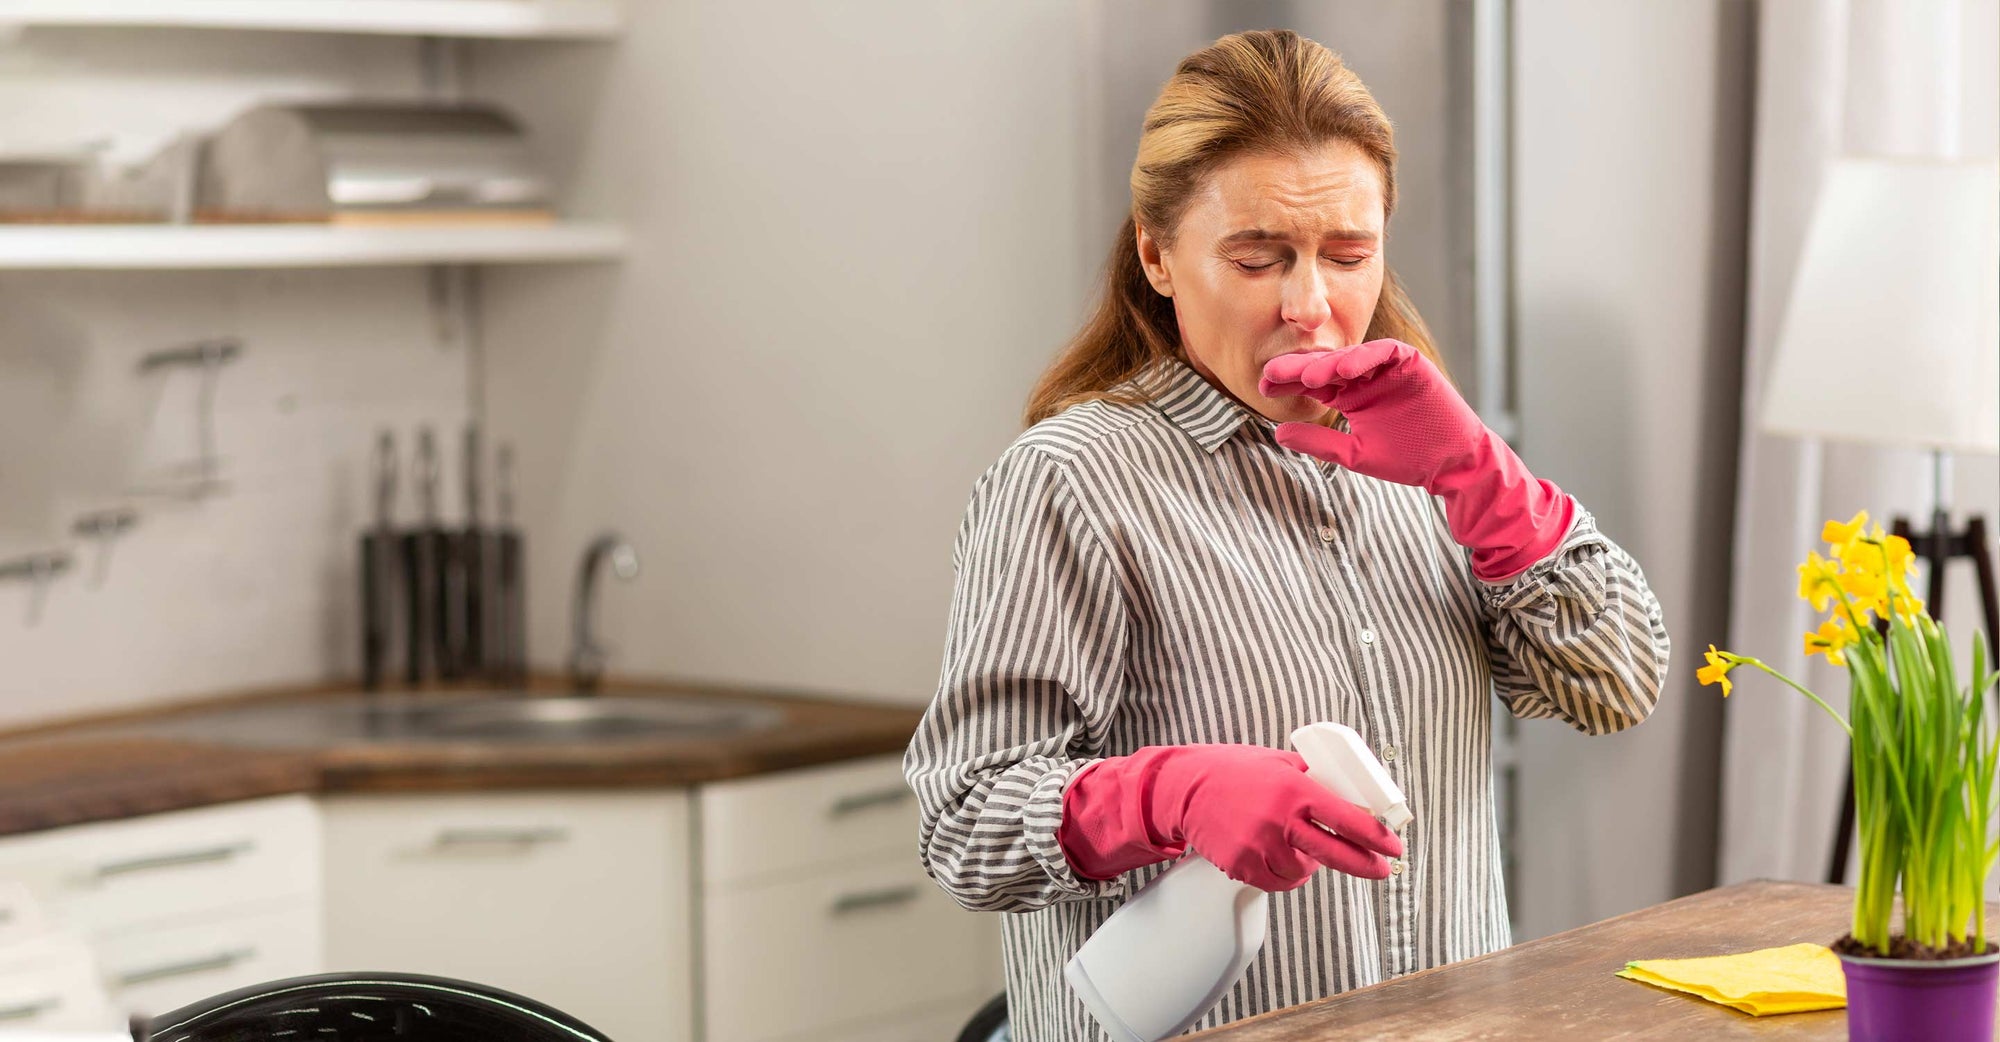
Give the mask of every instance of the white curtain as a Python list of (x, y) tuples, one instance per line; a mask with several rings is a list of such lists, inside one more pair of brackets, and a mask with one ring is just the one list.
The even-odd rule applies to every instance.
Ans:
[[(1963, 156), (1994, 155), (2000, 117), (2000, 68), (1995, 68), (2000, 0), (1764, 0), (1760, 10), (1743, 419), (1728, 649), (1761, 657), (1845, 708), (1845, 675), (1817, 661), (1808, 670), (1799, 644), (1811, 613), (1797, 598), (1794, 567), (1817, 542), (1822, 521), (1865, 509), (1883, 521), (1900, 512), (1926, 527), (1933, 486), (1928, 455), (1803, 442), (1758, 433), (1757, 405), (1812, 208), (1827, 164), (1838, 155)], [(1845, 742), (1838, 727), (1806, 699), (1744, 670), (1726, 713), (1719, 881), (1726, 884), (1753, 878), (1824, 879), (1845, 775)], [(1975, 510), (2000, 520), (1994, 459), (1958, 459), (1951, 485), (1958, 520)], [(1959, 633), (1970, 633), (1976, 617), (1968, 576), (1957, 576), (1947, 588), (1947, 622)], [(1699, 644), (1676, 647), (1685, 669), (1698, 665)]]

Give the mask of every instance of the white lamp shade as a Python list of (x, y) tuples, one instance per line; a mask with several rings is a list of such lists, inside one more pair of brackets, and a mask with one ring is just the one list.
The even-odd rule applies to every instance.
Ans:
[(1770, 433), (1962, 452), (2000, 453), (2000, 163), (1846, 158), (1835, 163), (1818, 200), (1766, 383), (1760, 425)]

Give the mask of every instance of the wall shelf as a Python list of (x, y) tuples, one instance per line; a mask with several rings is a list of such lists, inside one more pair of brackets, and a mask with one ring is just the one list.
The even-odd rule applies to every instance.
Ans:
[(449, 264), (486, 264), (613, 261), (623, 256), (628, 238), (622, 228), (605, 224), (569, 222), (526, 226), (438, 226), (389, 228), (316, 225), (0, 225), (0, 270), (148, 270), (304, 268)]
[(617, 36), (622, 26), (621, 8), (615, 0), (0, 0), (0, 24), (58, 27), (165, 27), (533, 39), (603, 39)]

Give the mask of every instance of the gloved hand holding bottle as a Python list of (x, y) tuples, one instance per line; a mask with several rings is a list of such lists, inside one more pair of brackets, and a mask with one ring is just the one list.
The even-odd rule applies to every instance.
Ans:
[(1403, 855), (1400, 839), (1365, 808), (1338, 797), (1307, 776), (1305, 760), (1295, 752), (1238, 744), (1147, 746), (1130, 755), (1107, 758), (1084, 767), (1066, 788), (1058, 840), (1073, 870), (1087, 878), (1108, 879), (1130, 869), (1177, 857), (1190, 851), (1210, 861), (1230, 878), (1271, 893), (1298, 888), (1323, 866), (1364, 878), (1379, 879), (1389, 876), (1388, 858)]
[(1487, 427), (1431, 361), (1409, 344), (1387, 338), (1333, 351), (1294, 352), (1266, 362), (1258, 392), (1268, 397), (1306, 396), (1341, 412), (1350, 427), (1346, 434), (1312, 422), (1281, 423), (1275, 434), (1280, 445), (1382, 480), (1423, 487), (1443, 500), (1447, 522), (1456, 541), (1472, 550), (1472, 571), (1482, 581), (1499, 582), (1516, 576), (1555, 550), (1567, 535), (1575, 511), (1574, 501), (1549, 481), (1535, 479), (1505, 441)]

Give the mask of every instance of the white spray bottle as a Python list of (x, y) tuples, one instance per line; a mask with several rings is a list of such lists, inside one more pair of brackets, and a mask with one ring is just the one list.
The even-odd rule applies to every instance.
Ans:
[[(1203, 1016), (1241, 977), (1264, 944), (1268, 918), (1268, 893), (1230, 879), (1206, 860), (1191, 854), (1139, 890), (1090, 937), (1065, 967), (1065, 978), (1101, 1026), (1118, 1042), (1155, 1042), (1182, 1033)], [(1353, 729), (1337, 723), (1317, 723), (1294, 730), (1290, 742), (1308, 764), (1308, 776), (1341, 798), (1369, 809), (1394, 832), (1412, 820), (1404, 794)]]

